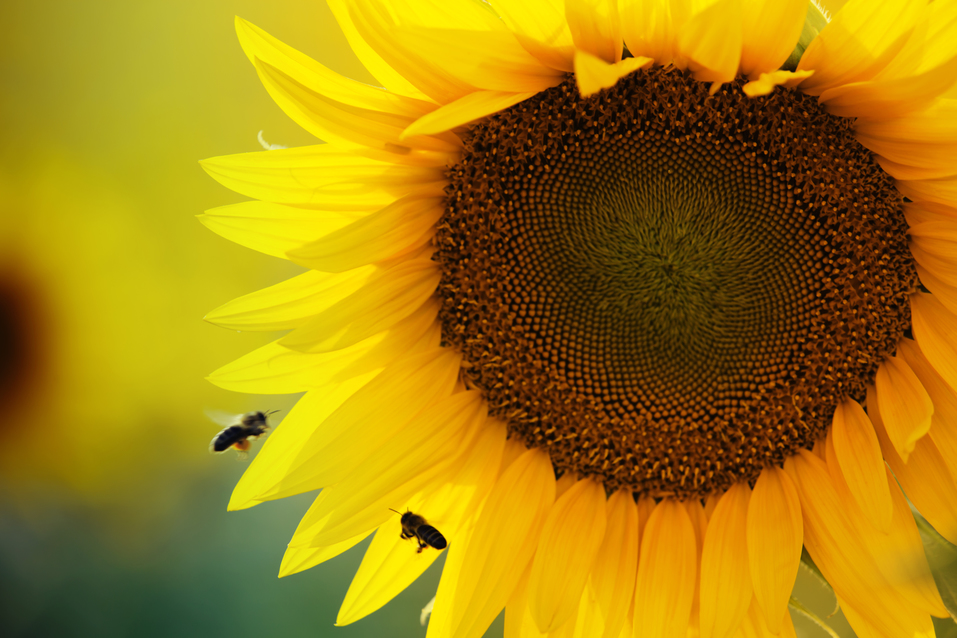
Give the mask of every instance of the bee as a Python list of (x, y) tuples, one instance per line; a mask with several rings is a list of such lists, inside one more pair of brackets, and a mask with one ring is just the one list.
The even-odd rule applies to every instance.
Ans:
[(267, 412), (254, 411), (239, 415), (232, 415), (221, 413), (210, 413), (209, 416), (215, 421), (226, 427), (217, 434), (212, 440), (209, 447), (211, 453), (221, 453), (231, 448), (236, 449), (240, 459), (244, 459), (251, 446), (251, 441), (258, 438), (269, 430), (267, 417), (279, 411), (275, 410)]
[(439, 550), (447, 548), (447, 542), (445, 538), (436, 528), (432, 526), (421, 516), (409, 511), (401, 513), (396, 510), (392, 509), (395, 513), (400, 513), (401, 517), (400, 521), (402, 528), (401, 539), (407, 539), (416, 538), (418, 545), (417, 553), (421, 553), (423, 549), (429, 546)]

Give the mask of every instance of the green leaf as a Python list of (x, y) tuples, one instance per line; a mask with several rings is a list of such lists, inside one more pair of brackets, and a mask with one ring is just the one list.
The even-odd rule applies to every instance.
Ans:
[(799, 601), (792, 596), (789, 601), (789, 607), (793, 610), (804, 616), (812, 621), (832, 638), (841, 638), (839, 634), (813, 612), (807, 608)]
[(827, 24), (829, 20), (824, 11), (813, 2), (809, 2), (809, 7), (803, 29), (795, 49), (781, 68), (792, 71), (796, 69), (805, 51), (810, 43)]
[(939, 592), (944, 603), (953, 620), (957, 621), (957, 547), (947, 541), (918, 513), (914, 512), (928, 561)]

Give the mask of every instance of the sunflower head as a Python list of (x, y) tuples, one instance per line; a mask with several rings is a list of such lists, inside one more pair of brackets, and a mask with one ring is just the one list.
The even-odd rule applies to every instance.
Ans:
[(280, 571), (292, 574), (336, 555), (378, 530), (340, 612), (339, 624), (355, 621), (386, 603), (449, 546), (428, 635), (480, 636), (503, 608), (510, 636), (793, 636), (788, 603), (803, 548), (833, 587), (850, 624), (862, 635), (931, 635), (931, 615), (946, 616), (904, 493), (942, 535), (957, 541), (957, 344), (950, 331), (957, 307), (957, 201), (953, 85), (957, 79), (957, 5), (939, 2), (851, 3), (830, 21), (807, 0), (615, 1), (329, 0), (352, 48), (384, 89), (344, 79), (243, 21), (236, 22), (243, 46), (277, 104), (326, 144), (212, 159), (204, 165), (218, 181), (257, 200), (212, 211), (203, 221), (218, 232), (308, 268), (303, 275), (217, 308), (208, 318), (227, 326), (292, 332), (211, 375), (222, 387), (259, 392), (307, 392), (235, 488), (231, 509), (322, 487), (291, 541)]

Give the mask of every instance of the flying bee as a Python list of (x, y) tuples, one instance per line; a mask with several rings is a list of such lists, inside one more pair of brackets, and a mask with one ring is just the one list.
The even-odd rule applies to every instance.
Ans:
[(447, 542), (445, 538), (436, 528), (432, 526), (421, 516), (409, 511), (401, 513), (391, 508), (393, 511), (402, 515), (400, 521), (402, 528), (401, 539), (407, 539), (416, 538), (418, 545), (417, 553), (421, 553), (423, 549), (429, 546), (439, 550), (447, 548)]
[(231, 448), (237, 450), (240, 459), (245, 459), (251, 446), (251, 442), (270, 430), (266, 418), (279, 410), (274, 410), (268, 412), (254, 411), (238, 415), (233, 415), (222, 413), (207, 413), (214, 421), (226, 427), (217, 434), (212, 440), (209, 447), (211, 453), (221, 453)]

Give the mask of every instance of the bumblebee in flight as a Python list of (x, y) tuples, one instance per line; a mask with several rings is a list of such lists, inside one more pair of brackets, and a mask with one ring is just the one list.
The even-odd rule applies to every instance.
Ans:
[[(400, 522), (402, 527), (401, 538), (406, 539), (416, 538), (418, 545), (417, 553), (421, 553), (424, 548), (431, 547), (440, 550), (447, 548), (447, 542), (444, 536), (434, 527), (428, 524), (425, 518), (411, 511), (407, 511), (401, 514)], [(392, 511), (399, 512), (393, 509)]]
[(217, 414), (210, 414), (211, 418), (225, 427), (211, 440), (209, 448), (211, 453), (221, 453), (231, 448), (236, 449), (240, 459), (245, 458), (251, 446), (251, 441), (258, 438), (269, 430), (267, 417), (279, 411), (275, 410), (270, 412), (254, 411), (239, 415)]

